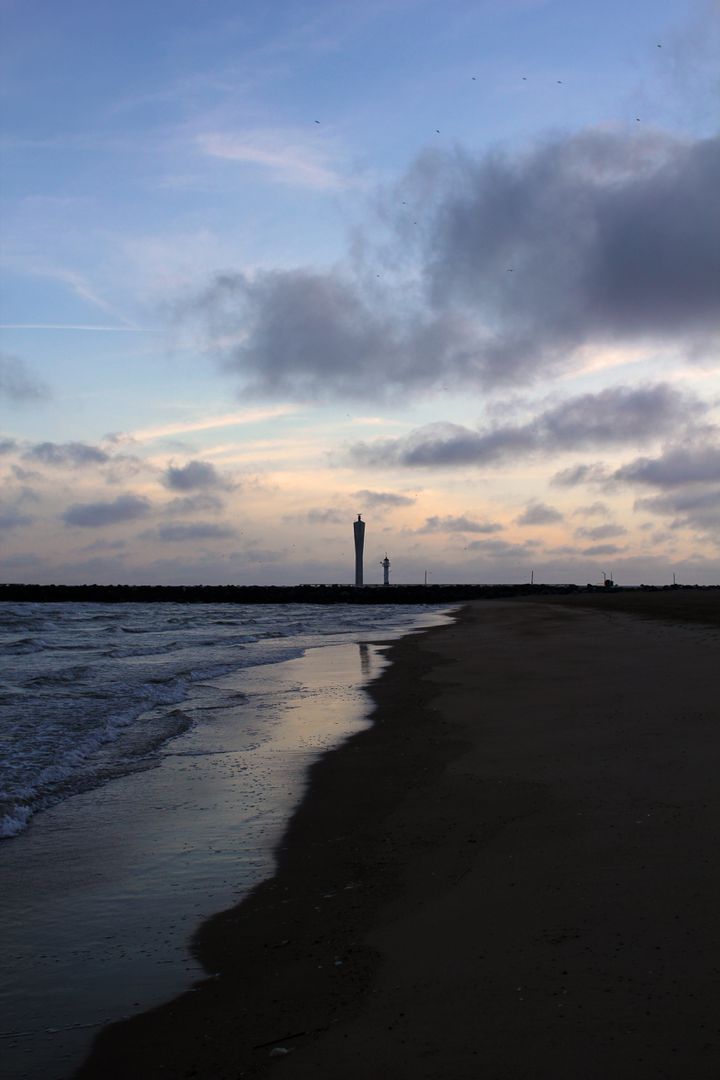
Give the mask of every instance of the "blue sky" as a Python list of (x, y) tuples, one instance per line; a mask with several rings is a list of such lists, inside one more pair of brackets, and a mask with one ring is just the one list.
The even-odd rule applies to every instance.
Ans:
[(625, 582), (718, 581), (720, 509), (719, 368), (720, 6), (716, 3), (579, 3), (527, 0), (332, 3), (46, 2), (2, 0), (2, 248), (0, 576), (7, 581), (295, 582), (352, 580), (352, 521), (359, 511), (367, 520), (368, 581), (388, 550), (392, 580), (484, 581), (599, 580), (606, 571)]

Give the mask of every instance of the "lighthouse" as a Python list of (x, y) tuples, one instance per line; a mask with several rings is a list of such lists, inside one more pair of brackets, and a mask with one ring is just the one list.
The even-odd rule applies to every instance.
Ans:
[(364, 543), (365, 523), (362, 521), (360, 513), (353, 526), (354, 532), (355, 558), (355, 586), (363, 586), (363, 555)]
[(381, 564), (383, 567), (383, 585), (388, 587), (389, 583), (389, 575), (390, 561), (386, 552), (384, 559)]

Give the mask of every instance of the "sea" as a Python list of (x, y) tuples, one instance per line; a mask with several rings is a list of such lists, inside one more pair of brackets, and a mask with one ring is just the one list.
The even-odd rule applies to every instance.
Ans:
[(273, 873), (275, 848), (304, 791), (309, 764), (369, 723), (370, 701), (365, 688), (384, 668), (387, 643), (407, 633), (450, 621), (453, 609), (438, 606), (362, 605), (64, 604), (0, 603), (0, 1052), (5, 1080), (66, 1080), (86, 1054), (94, 1033), (105, 1024), (158, 1004), (208, 975), (193, 957), (189, 942), (200, 921), (239, 902), (257, 883)]

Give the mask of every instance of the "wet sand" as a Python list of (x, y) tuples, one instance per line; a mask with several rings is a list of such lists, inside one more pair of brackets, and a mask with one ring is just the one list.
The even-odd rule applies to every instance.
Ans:
[(309, 789), (282, 842), (277, 873), (240, 906), (205, 923), (195, 938), (196, 953), (212, 976), (169, 1004), (102, 1032), (78, 1077), (221, 1078), (276, 1076), (325, 1080), (520, 1078), (708, 1078), (720, 1075), (720, 919), (720, 861), (720, 706), (718, 593), (703, 593), (700, 623), (686, 605), (680, 617), (642, 618), (610, 607), (604, 595), (593, 608), (570, 603), (515, 600), (470, 603), (455, 624), (406, 637), (389, 650), (393, 663), (374, 684), (375, 723), (313, 766)]

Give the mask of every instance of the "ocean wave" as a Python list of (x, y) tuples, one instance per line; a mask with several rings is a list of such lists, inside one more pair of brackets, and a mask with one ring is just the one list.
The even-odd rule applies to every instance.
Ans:
[(17, 835), (26, 828), (32, 815), (32, 811), (29, 806), (19, 803), (15, 803), (4, 810), (0, 802), (0, 838), (9, 838)]
[(243, 701), (243, 672), (299, 657), (310, 647), (338, 640), (362, 639), (385, 629), (417, 624), (417, 610), (410, 614), (357, 608), (331, 610), (310, 605), (293, 606), (257, 605), (250, 607), (134, 605), (122, 606), (22, 605), (0, 611), (0, 638), (6, 638), (6, 647), (0, 648), (0, 736), (6, 743), (0, 768), (0, 836), (14, 836), (23, 831), (33, 814), (74, 792), (98, 785), (123, 772), (148, 768), (158, 747), (202, 717), (204, 723)]
[(40, 652), (48, 649), (48, 644), (45, 640), (30, 636), (26, 636), (3, 644), (3, 650), (12, 655), (25, 655)]

